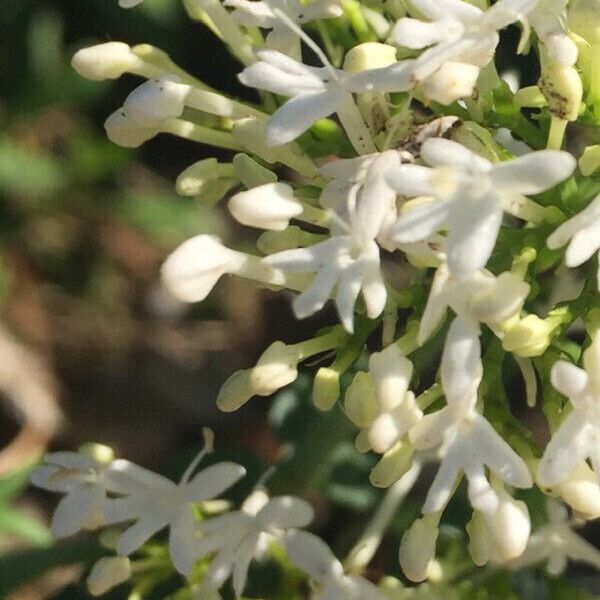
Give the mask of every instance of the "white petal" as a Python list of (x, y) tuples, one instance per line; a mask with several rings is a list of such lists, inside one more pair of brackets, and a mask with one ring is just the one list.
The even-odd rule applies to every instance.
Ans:
[(224, 0), (223, 5), (227, 7), (231, 7), (235, 9), (231, 14), (237, 21), (245, 25), (267, 28), (271, 27), (277, 22), (277, 18), (272, 11), (267, 2), (261, 1), (239, 0)]
[(452, 17), (466, 23), (474, 22), (480, 18), (483, 14), (482, 10), (462, 0), (411, 0), (411, 4), (427, 17), (433, 20), (445, 21)]
[(194, 502), (203, 502), (215, 498), (232, 486), (240, 479), (245, 476), (246, 472), (245, 468), (233, 462), (222, 462), (207, 467), (194, 476), (190, 482), (184, 486), (184, 493), (187, 500)]
[(234, 548), (227, 548), (222, 550), (213, 558), (209, 568), (204, 576), (203, 580), (204, 584), (208, 586), (212, 589), (217, 589), (221, 587), (229, 577), (231, 574), (235, 563), (236, 553)]
[(468, 495), (471, 505), (477, 510), (484, 512), (495, 512), (498, 508), (499, 504), (499, 500), (498, 496), (491, 486), (486, 476), (484, 466), (479, 463), (471, 463), (464, 466), (464, 471), (468, 481)]
[(476, 422), (473, 426), (472, 434), (473, 438), (473, 448), (477, 447), (475, 452), (477, 459), (487, 466), (504, 481), (510, 485), (520, 488), (530, 488), (533, 483), (530, 472), (523, 460), (495, 430), (483, 416), (477, 415)]
[(275, 50), (300, 61), (301, 59), (301, 51), (300, 40), (296, 34), (290, 30), (288, 26), (280, 21), (276, 21), (272, 29), (266, 37), (266, 44), (269, 49)]
[(272, 115), (267, 126), (267, 143), (272, 146), (278, 146), (290, 142), (299, 136), (312, 126), (317, 120), (327, 117), (337, 110), (345, 94), (343, 90), (335, 88), (298, 95), (289, 100)]
[(444, 41), (455, 38), (460, 36), (464, 29), (460, 23), (451, 21), (425, 22), (411, 18), (402, 18), (396, 22), (390, 36), (397, 44), (408, 48), (419, 49)]
[(363, 271), (361, 292), (365, 303), (368, 318), (374, 319), (380, 316), (384, 309), (387, 301), (387, 291), (378, 260), (377, 263), (366, 266)]
[(568, 247), (565, 257), (565, 264), (569, 267), (575, 267), (580, 265), (587, 261), (600, 247), (600, 219), (598, 221), (581, 229), (574, 234)]
[(440, 370), (443, 389), (449, 404), (458, 406), (473, 394), (480, 382), (483, 372), (478, 328), (457, 316), (452, 323), (448, 332), (442, 358)]
[(303, 15), (300, 19), (300, 22), (303, 23), (322, 18), (329, 18), (338, 17), (343, 14), (343, 10), (338, 0), (316, 0), (302, 6), (302, 11)]
[(453, 141), (442, 138), (429, 138), (424, 143), (421, 150), (421, 156), (427, 163), (434, 167), (443, 166), (453, 166), (470, 173), (481, 172), (487, 172), (492, 168), (492, 164), (486, 159), (473, 152), (461, 144)]
[(468, 275), (483, 268), (490, 257), (496, 242), (503, 216), (503, 211), (499, 197), (494, 193), (489, 193), (476, 199), (459, 198), (453, 201), (453, 206), (449, 216), (449, 234), (447, 240), (447, 261), (451, 272), (458, 275)]
[(295, 530), (287, 533), (284, 539), (287, 554), (294, 564), (303, 570), (319, 583), (325, 583), (334, 573), (341, 573), (342, 567), (329, 548), (321, 539), (314, 535), (305, 531)]
[(455, 426), (453, 418), (449, 408), (445, 407), (439, 411), (425, 415), (409, 432), (409, 437), (410, 441), (416, 450), (426, 450), (432, 448), (441, 444), (448, 430)]
[(417, 341), (420, 346), (425, 343), (445, 318), (448, 306), (448, 297), (447, 286), (449, 275), (447, 268), (441, 267), (436, 271), (425, 309), (421, 321)]
[(187, 505), (182, 511), (180, 516), (176, 521), (171, 523), (169, 535), (169, 551), (171, 559), (176, 570), (183, 575), (189, 575), (191, 572), (198, 557), (196, 549), (195, 520), (192, 513), (191, 506)]
[(311, 505), (304, 501), (298, 498), (290, 496), (284, 496), (271, 499), (264, 508), (260, 510), (257, 516), (258, 520), (267, 527), (272, 528), (286, 529), (296, 527), (298, 528), (305, 527), (311, 522), (314, 516), (314, 512)]
[(46, 454), (44, 460), (49, 464), (58, 466), (70, 470), (88, 471), (98, 467), (97, 463), (91, 459), (79, 453), (73, 452), (55, 452)]
[(441, 104), (446, 106), (462, 98), (467, 98), (472, 96), (478, 79), (480, 74), (480, 67), (467, 62), (462, 62), (457, 60), (444, 63), (437, 71), (425, 79), (422, 83), (423, 91), (428, 98)]
[(190, 85), (182, 84), (180, 80), (164, 77), (159, 79), (150, 79), (131, 92), (124, 103), (123, 108), (130, 119), (141, 126), (153, 126), (161, 121), (174, 118), (178, 118), (182, 115), (187, 98), (192, 89)]
[(386, 176), (387, 183), (397, 192), (408, 198), (413, 198), (419, 196), (435, 196), (435, 188), (433, 180), (434, 172), (431, 168), (418, 165), (406, 164), (402, 164), (390, 170)]
[(444, 508), (452, 493), (457, 478), (462, 467), (450, 449), (442, 461), (427, 495), (422, 510), (424, 514), (436, 512)]
[(495, 278), (492, 286), (481, 294), (476, 294), (469, 308), (473, 318), (481, 322), (494, 323), (502, 322), (517, 313), (522, 306), (530, 290), (530, 286), (514, 273), (507, 271)]
[(499, 0), (486, 12), (485, 19), (488, 24), (496, 29), (502, 29), (522, 18), (538, 4), (539, 0)]
[(126, 529), (120, 537), (116, 549), (118, 554), (123, 555), (129, 555), (138, 549), (155, 534), (166, 526), (168, 523), (164, 516), (157, 513), (148, 513), (141, 518), (137, 523)]
[(33, 470), (29, 476), (29, 480), (34, 486), (54, 492), (60, 492), (64, 493), (70, 491), (81, 483), (79, 479), (75, 478), (67, 478), (56, 475), (60, 473), (61, 469), (55, 466), (49, 465), (43, 465)]
[(556, 249), (565, 245), (574, 234), (581, 229), (600, 220), (600, 194), (582, 211), (558, 227), (549, 237), (547, 241), (548, 248)]
[(450, 213), (451, 203), (444, 201), (438, 201), (430, 203), (423, 204), (410, 209), (410, 210), (401, 214), (397, 222), (391, 227), (390, 236), (395, 242), (404, 243), (410, 243), (420, 241), (426, 239), (435, 233), (445, 228)]
[(526, 195), (535, 195), (553, 187), (570, 176), (576, 167), (576, 160), (570, 153), (560, 151), (544, 150), (526, 154), (513, 160), (503, 162), (494, 166), (489, 174), (494, 187), (503, 191), (520, 193)]
[(113, 499), (107, 499), (102, 508), (102, 514), (106, 524), (111, 524), (123, 522), (137, 518), (142, 515), (148, 506), (148, 499), (145, 494), (140, 496), (136, 495)]
[(98, 508), (104, 494), (97, 487), (85, 485), (81, 485), (69, 493), (59, 502), (53, 516), (51, 527), (52, 535), (57, 538), (67, 537), (76, 533), (81, 530), (92, 515), (95, 509)]
[(575, 410), (565, 419), (548, 444), (538, 468), (537, 475), (537, 480), (540, 485), (551, 487), (565, 480), (574, 469), (583, 461), (589, 457), (594, 433), (598, 434), (597, 430), (592, 424), (588, 423), (588, 416), (585, 411)]
[(453, 62), (459, 57), (472, 50), (479, 44), (477, 40), (466, 38), (461, 38), (440, 43), (423, 52), (414, 65), (412, 73), (414, 82), (421, 83), (431, 76), (447, 62)]
[(121, 494), (135, 494), (143, 497), (151, 493), (154, 495), (168, 495), (172, 494), (176, 486), (172, 481), (156, 473), (138, 466), (124, 459), (119, 459), (112, 462), (110, 466), (106, 469), (105, 478), (107, 489), (113, 492)]
[(249, 536), (242, 542), (241, 546), (237, 549), (235, 562), (233, 568), (233, 587), (237, 598), (240, 598), (246, 585), (248, 571), (250, 564), (254, 557), (257, 548), (259, 535), (254, 534)]
[(560, 360), (554, 363), (551, 372), (551, 383), (558, 391), (569, 398), (581, 395), (588, 386), (589, 380), (587, 373), (582, 369), (568, 362)]
[(340, 321), (346, 330), (351, 334), (354, 329), (354, 309), (362, 284), (361, 277), (362, 266), (356, 263), (344, 270), (338, 281), (335, 299), (336, 306)]
[(299, 319), (305, 318), (322, 309), (324, 305), (329, 299), (331, 295), (339, 274), (337, 265), (327, 265), (318, 272), (308, 288), (293, 300), (293, 307), (295, 316)]

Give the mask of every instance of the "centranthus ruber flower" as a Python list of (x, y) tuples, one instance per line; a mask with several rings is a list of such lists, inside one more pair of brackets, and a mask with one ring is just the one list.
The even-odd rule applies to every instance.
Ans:
[(295, 565), (307, 573), (318, 586), (318, 592), (313, 598), (323, 600), (386, 600), (387, 596), (376, 586), (362, 577), (345, 574), (343, 566), (337, 559), (326, 544), (320, 538), (310, 533), (296, 530), (288, 532), (284, 539), (286, 550), (290, 558)]
[(297, 318), (306, 317), (321, 309), (333, 293), (341, 322), (347, 331), (353, 332), (355, 304), (360, 292), (364, 300), (368, 317), (375, 318), (381, 314), (387, 299), (387, 293), (380, 265), (380, 253), (377, 239), (390, 212), (394, 210), (395, 194), (386, 183), (385, 175), (391, 167), (399, 165), (400, 159), (396, 151), (379, 154), (370, 164), (362, 186), (353, 186), (346, 195), (345, 202), (337, 207), (337, 211), (331, 211), (331, 238), (309, 247), (293, 249), (273, 254), (264, 259), (265, 264), (285, 271), (305, 273), (315, 272), (314, 280), (309, 287), (294, 299), (293, 306)]
[[(548, 248), (557, 249), (568, 244), (565, 256), (565, 264), (569, 267), (578, 267), (591, 258), (597, 252), (600, 257), (600, 196), (597, 196), (585, 209), (562, 224), (550, 235), (547, 241)], [(598, 288), (600, 291), (600, 267), (597, 274)]]
[(421, 84), (425, 93), (431, 99), (446, 105), (472, 94), (481, 69), (490, 63), (499, 41), (498, 31), (519, 20), (524, 20), (540, 0), (500, 0), (486, 11), (462, 0), (412, 0), (412, 4), (430, 21), (426, 22), (411, 18), (401, 18), (395, 26), (390, 37), (399, 45), (414, 49), (426, 49), (417, 60), (412, 74), (414, 83)]
[(567, 416), (552, 437), (547, 446), (537, 471), (537, 482), (542, 486), (553, 487), (566, 480), (579, 465), (589, 459), (597, 477), (600, 478), (600, 336), (596, 335), (591, 345), (584, 353), (583, 363), (584, 369), (562, 360), (555, 363), (551, 370), (551, 384), (560, 392), (568, 397), (574, 410)]
[(524, 195), (534, 195), (551, 188), (568, 177), (575, 170), (576, 160), (566, 152), (546, 150), (526, 154), (515, 159), (494, 164), (458, 143), (440, 138), (432, 138), (423, 143), (420, 156), (428, 166), (404, 164), (389, 172), (387, 179), (390, 186), (408, 198), (424, 196), (432, 199), (402, 213), (397, 222), (390, 230), (390, 236), (396, 243), (407, 243), (425, 240), (438, 231), (448, 231), (445, 250), (450, 271), (455, 275), (465, 276), (481, 269), (486, 265), (495, 245), (505, 211), (520, 216), (519, 207)]
[(278, 17), (274, 9), (279, 9), (285, 13), (294, 24), (302, 25), (315, 20), (338, 17), (344, 13), (338, 0), (317, 0), (307, 3), (302, 3), (298, 0), (225, 0), (224, 6), (233, 8), (232, 16), (240, 23), (247, 26), (254, 26), (271, 30), (266, 39), (267, 47), (292, 57), (297, 60), (301, 60), (300, 39), (294, 31)]
[(103, 509), (108, 523), (117, 523), (133, 520), (137, 521), (122, 533), (117, 543), (117, 552), (122, 555), (129, 555), (141, 547), (147, 540), (165, 527), (169, 527), (169, 551), (174, 566), (181, 574), (189, 574), (197, 558), (196, 524), (192, 510), (194, 504), (210, 501), (235, 484), (246, 472), (242, 466), (231, 462), (222, 462), (207, 467), (192, 477), (194, 470), (205, 455), (212, 450), (212, 433), (204, 432), (207, 439), (205, 448), (189, 466), (178, 483), (124, 460), (117, 460), (111, 464), (108, 484), (111, 490), (122, 497), (108, 500)]
[(201, 558), (214, 553), (210, 566), (203, 579), (203, 585), (208, 588), (219, 589), (232, 574), (234, 591), (239, 599), (245, 587), (249, 566), (252, 560), (266, 551), (269, 544), (282, 536), (287, 529), (305, 527), (313, 520), (313, 509), (308, 503), (296, 497), (284, 496), (271, 498), (260, 488), (252, 493), (243, 504), (239, 511), (232, 512), (203, 521), (199, 526), (198, 530), (201, 536), (196, 547), (197, 556)]
[(438, 447), (441, 464), (427, 496), (423, 509), (424, 513), (436, 512), (442, 509), (450, 498), (457, 477), (463, 472), (467, 478), (469, 499), (474, 508), (485, 512), (496, 511), (500, 500), (497, 493), (490, 484), (486, 475), (486, 467), (502, 481), (515, 487), (526, 488), (532, 486), (532, 478), (524, 462), (476, 409), (478, 387), (483, 374), (478, 326), (457, 317), (450, 327), (442, 358), (441, 371), (442, 386), (447, 400), (447, 407), (427, 415), (409, 431), (409, 438), (415, 449), (422, 450)]

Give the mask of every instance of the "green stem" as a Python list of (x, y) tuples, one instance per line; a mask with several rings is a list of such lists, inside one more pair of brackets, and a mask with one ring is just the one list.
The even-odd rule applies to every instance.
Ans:
[(216, 130), (179, 119), (170, 119), (163, 122), (160, 131), (164, 133), (169, 133), (185, 139), (212, 146), (234, 150), (243, 150), (242, 146), (236, 141), (231, 133)]

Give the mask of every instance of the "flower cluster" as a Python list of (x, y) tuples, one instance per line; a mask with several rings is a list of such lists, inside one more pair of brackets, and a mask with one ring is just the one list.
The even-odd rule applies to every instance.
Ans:
[[(109, 138), (122, 146), (135, 147), (162, 132), (235, 152), (229, 163), (208, 159), (191, 165), (177, 180), (177, 191), (213, 203), (225, 198), (230, 215), (241, 225), (262, 230), (255, 254), (231, 248), (215, 236), (199, 235), (185, 242), (166, 259), (161, 272), (164, 287), (181, 302), (202, 302), (224, 275), (236, 275), (273, 290), (290, 290), (294, 315), (302, 320), (333, 302), (340, 321), (299, 343), (274, 342), (251, 368), (235, 372), (222, 387), (216, 404), (225, 412), (235, 411), (254, 396), (269, 396), (296, 380), (301, 361), (325, 361), (314, 378), (313, 399), (322, 412), (339, 405), (358, 430), (356, 452), (380, 454), (370, 480), (400, 502), (428, 463), (438, 465), (418, 519), (403, 533), (398, 556), (406, 578), (418, 582), (433, 576), (442, 515), (464, 476), (472, 517), (466, 526), (471, 557), (478, 566), (491, 561), (517, 568), (547, 558), (551, 572), (561, 571), (568, 558), (599, 564), (598, 553), (575, 534), (561, 504), (550, 501), (549, 524), (532, 534), (528, 506), (515, 490), (533, 488), (561, 500), (583, 519), (600, 517), (600, 341), (597, 303), (600, 274), (591, 279), (586, 263), (600, 247), (600, 198), (595, 174), (600, 171), (600, 146), (590, 146), (578, 157), (563, 149), (577, 146), (568, 123), (600, 124), (598, 11), (589, 0), (413, 0), (377, 10), (334, 0), (183, 0), (189, 15), (214, 29), (243, 66), (238, 80), (259, 93), (259, 107), (228, 98), (184, 72), (159, 49), (113, 42), (78, 51), (72, 64), (89, 79), (113, 79), (127, 72), (147, 78), (105, 122)], [(280, 539), (291, 561), (310, 576), (319, 598), (384, 598), (381, 589), (359, 576), (374, 554), (369, 544), (382, 538), (386, 526), (376, 517), (375, 533), (342, 565), (315, 535), (297, 530), (310, 524), (313, 510), (302, 500), (289, 497), (269, 498), (262, 489), (252, 494), (239, 511), (210, 516), (209, 503), (244, 475), (243, 467), (229, 463), (214, 464), (192, 478), (195, 462), (177, 484), (121, 460), (94, 461), (84, 455), (53, 454), (34, 476), (35, 484), (66, 494), (54, 515), (53, 533), (67, 536), (84, 527), (134, 521), (115, 546), (120, 557), (130, 556), (159, 530), (169, 526), (169, 551), (175, 569), (188, 576), (196, 564), (203, 564), (202, 590), (218, 590), (231, 574), (236, 595), (242, 595), (250, 561)], [(542, 73), (537, 85), (519, 89), (498, 75), (494, 60), (502, 29), (521, 26), (520, 53), (535, 47)], [(503, 360), (522, 374), (530, 408), (540, 401), (552, 435), (545, 447), (536, 443), (511, 412), (518, 404), (504, 394)], [(560, 278), (566, 267), (580, 267), (585, 287), (580, 299), (552, 304), (554, 279)], [(567, 352), (569, 328), (581, 318), (586, 327), (584, 350)], [(93, 586), (110, 572), (120, 581), (127, 568), (120, 562), (92, 573)], [(332, 31), (344, 25), (352, 42), (338, 42)], [(318, 33), (323, 49), (302, 27)]]

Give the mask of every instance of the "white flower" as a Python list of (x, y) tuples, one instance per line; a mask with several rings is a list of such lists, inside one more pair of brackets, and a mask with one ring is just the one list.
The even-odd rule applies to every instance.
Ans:
[(510, 161), (493, 164), (460, 144), (446, 139), (434, 138), (426, 140), (422, 147), (421, 156), (430, 167), (404, 164), (389, 172), (388, 183), (405, 197), (426, 196), (436, 199), (404, 212), (390, 231), (390, 235), (396, 242), (407, 243), (425, 240), (438, 231), (448, 230), (446, 249), (448, 265), (453, 274), (466, 275), (483, 268), (491, 255), (500, 227), (504, 211), (510, 211), (512, 203), (525, 195), (537, 194), (552, 187), (569, 176), (577, 165), (575, 160), (569, 153), (549, 150), (533, 152)]
[(429, 576), (435, 559), (437, 538), (439, 534), (439, 524), (440, 514), (432, 513), (414, 521), (410, 528), (405, 531), (402, 537), (399, 552), (399, 560), (403, 572), (410, 581), (417, 582), (423, 581)]
[[(371, 448), (378, 453), (385, 453), (400, 440), (422, 418), (422, 413), (415, 401), (414, 394), (408, 390), (413, 368), (412, 364), (394, 344), (381, 351), (371, 355), (369, 361), (369, 374), (358, 373), (347, 392), (345, 406), (349, 417), (362, 429), (366, 430)], [(363, 388), (365, 384), (373, 389), (371, 394)], [(370, 380), (365, 383), (363, 375)]]
[(456, 478), (463, 472), (467, 478), (469, 499), (474, 508), (483, 511), (497, 510), (499, 498), (486, 477), (486, 467), (501, 480), (515, 487), (526, 488), (532, 486), (532, 479), (524, 462), (494, 429), (486, 419), (476, 411), (477, 391), (483, 372), (481, 361), (478, 327), (457, 317), (450, 327), (443, 354), (441, 368), (441, 379), (448, 405), (439, 411), (427, 415), (409, 432), (409, 440), (418, 451), (439, 446), (441, 464), (427, 496), (423, 509), (424, 513), (436, 512), (442, 509), (450, 498)]
[(199, 541), (196, 550), (199, 558), (215, 553), (208, 570), (204, 577), (203, 582), (208, 588), (219, 589), (232, 573), (233, 575), (233, 587), (237, 596), (240, 597), (245, 587), (249, 565), (255, 557), (265, 551), (269, 543), (274, 539), (281, 536), (286, 529), (304, 527), (313, 520), (313, 508), (301, 499), (289, 496), (276, 497), (270, 499), (264, 491), (258, 490), (245, 501), (240, 511), (228, 513), (202, 522), (198, 529), (202, 536)]
[(37, 468), (31, 473), (30, 480), (36, 486), (50, 491), (66, 494), (58, 504), (53, 515), (51, 526), (52, 535), (57, 538), (70, 536), (85, 528), (103, 525), (102, 508), (106, 499), (107, 485), (105, 474), (107, 465), (79, 453), (69, 452), (58, 452), (46, 455), (45, 464)]
[(566, 66), (572, 66), (577, 62), (578, 50), (576, 44), (565, 31), (565, 24), (567, 20), (567, 13), (566, 9), (568, 0), (545, 0), (539, 2), (528, 15), (528, 20), (545, 47), (551, 61)]
[(286, 550), (293, 563), (308, 574), (319, 586), (320, 591), (314, 599), (329, 600), (386, 600), (387, 596), (377, 587), (362, 577), (346, 575), (342, 566), (325, 543), (315, 535), (302, 531), (292, 531), (287, 533), (284, 539)]
[(565, 569), (569, 560), (585, 562), (600, 569), (600, 551), (590, 544), (583, 538), (573, 531), (574, 522), (569, 520), (565, 507), (556, 501), (548, 499), (547, 508), (549, 519), (549, 523), (532, 534), (526, 549), (520, 557), (510, 563), (511, 568), (519, 569), (547, 561), (547, 571), (552, 575), (556, 576), (562, 573)]
[(106, 474), (110, 490), (124, 497), (108, 500), (103, 510), (108, 522), (115, 523), (132, 520), (137, 522), (124, 531), (117, 543), (117, 552), (122, 555), (128, 555), (134, 552), (150, 538), (165, 527), (169, 527), (169, 552), (175, 568), (182, 574), (189, 574), (197, 558), (196, 549), (196, 524), (192, 510), (193, 504), (209, 501), (220, 495), (245, 475), (245, 469), (239, 465), (231, 462), (222, 462), (207, 467), (192, 477), (193, 472), (198, 463), (211, 448), (211, 438), (205, 448), (190, 465), (178, 484), (162, 476), (123, 460), (114, 461)]
[(467, 277), (455, 277), (451, 275), (446, 264), (442, 264), (436, 271), (424, 313), (421, 320), (417, 342), (422, 345), (442, 323), (449, 307), (465, 321), (493, 325), (501, 323), (519, 313), (530, 290), (530, 286), (512, 272), (505, 272), (496, 277), (487, 270), (476, 271)]
[(547, 446), (537, 471), (537, 481), (541, 486), (552, 487), (567, 479), (570, 473), (583, 462), (590, 458), (596, 476), (600, 478), (600, 337), (596, 336), (590, 347), (584, 353), (584, 370), (566, 361), (557, 361), (553, 366), (551, 372), (551, 384), (560, 392), (568, 397), (574, 410), (568, 415), (554, 434)]
[[(247, 86), (265, 90), (291, 98), (272, 115), (267, 127), (267, 143), (276, 146), (288, 143), (310, 128), (313, 123), (338, 111), (352, 92), (358, 93), (374, 88), (386, 91), (386, 87), (402, 91), (410, 87), (410, 64), (399, 63), (393, 67), (377, 69), (356, 74), (350, 74), (334, 68), (328, 63), (323, 67), (309, 67), (279, 52), (272, 50), (261, 50), (256, 53), (259, 61), (248, 67), (239, 75), (239, 80)], [(377, 77), (380, 72), (384, 77)]]
[(431, 22), (402, 17), (396, 24), (390, 37), (400, 45), (415, 49), (428, 48), (417, 60), (412, 74), (414, 82), (422, 85), (427, 97), (447, 105), (462, 97), (471, 95), (480, 72), (492, 59), (499, 40), (498, 31), (518, 20), (522, 20), (539, 0), (500, 0), (485, 12), (470, 3), (459, 0), (412, 0), (412, 4)]
[[(548, 248), (557, 249), (569, 243), (565, 257), (565, 262), (568, 267), (577, 267), (587, 261), (595, 252), (600, 250), (600, 196), (597, 196), (585, 209), (558, 227), (549, 237), (547, 241)], [(598, 289), (600, 289), (600, 268), (598, 274)]]
[(271, 30), (266, 39), (267, 46), (271, 49), (276, 50), (300, 60), (300, 48), (298, 36), (277, 15), (273, 9), (277, 8), (283, 11), (290, 19), (294, 23), (301, 25), (317, 19), (340, 17), (343, 11), (338, 0), (316, 0), (307, 4), (302, 3), (298, 0), (225, 0), (224, 6), (235, 8), (232, 14), (237, 21), (246, 26), (255, 26)]
[(128, 9), (128, 8), (132, 8), (141, 4), (144, 0), (119, 0), (119, 5), (120, 7)]
[[(338, 205), (332, 220), (332, 238), (309, 247), (289, 250), (273, 254), (264, 259), (265, 263), (285, 271), (304, 272), (316, 272), (313, 282), (303, 293), (296, 297), (293, 303), (294, 312), (298, 318), (306, 317), (321, 309), (336, 287), (335, 301), (342, 324), (348, 332), (353, 332), (354, 308), (358, 295), (362, 292), (368, 317), (375, 318), (381, 314), (386, 302), (387, 294), (380, 266), (380, 253), (376, 239), (387, 224), (387, 217), (395, 208), (395, 194), (386, 183), (385, 175), (392, 166), (399, 164), (399, 155), (394, 150), (380, 154), (370, 161), (362, 186), (354, 185), (347, 194), (343, 205)], [(358, 163), (362, 169), (366, 164)]]
[(270, 183), (236, 194), (229, 200), (228, 207), (231, 213), (238, 222), (248, 226), (277, 231), (281, 231), (287, 228), (291, 219), (302, 214), (303, 206), (301, 202), (295, 199), (292, 187), (284, 183)]

